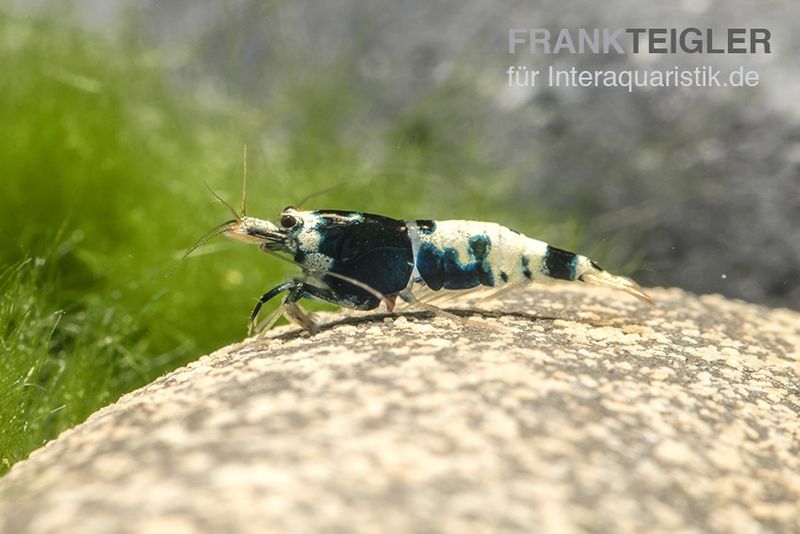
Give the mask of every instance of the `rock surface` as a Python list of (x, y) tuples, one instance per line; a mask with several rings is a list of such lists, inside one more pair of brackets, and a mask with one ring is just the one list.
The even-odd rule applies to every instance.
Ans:
[[(698, 297), (676, 290), (652, 290), (659, 305), (650, 308), (624, 296), (598, 290), (559, 288), (519, 293), (510, 298), (481, 304), (486, 314), (464, 314), (499, 328), (469, 326), (426, 314), (323, 316), (327, 324), (316, 336), (298, 335), (296, 327), (276, 328), (267, 339), (228, 346), (127, 395), (16, 465), (0, 483), (0, 529), (4, 532), (90, 532), (441, 531), (463, 532), (507, 530), (561, 532), (584, 530), (630, 532), (661, 530), (740, 532), (800, 530), (800, 313), (768, 309), (712, 296)], [(461, 302), (447, 308), (475, 309)]]

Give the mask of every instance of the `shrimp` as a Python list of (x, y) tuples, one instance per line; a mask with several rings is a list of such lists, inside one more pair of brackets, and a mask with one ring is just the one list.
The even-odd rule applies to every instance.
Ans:
[(316, 328), (313, 319), (296, 304), (303, 298), (315, 299), (358, 310), (372, 310), (384, 303), (389, 311), (393, 311), (397, 297), (408, 303), (414, 303), (414, 288), (425, 287), (433, 291), (456, 291), (482, 287), (498, 289), (558, 281), (577, 282), (620, 290), (652, 305), (652, 299), (631, 279), (609, 273), (589, 258), (557, 248), (496, 223), (464, 220), (402, 220), (364, 212), (335, 210), (301, 210), (290, 206), (282, 211), (277, 223), (234, 213), (235, 218), (215, 230), (237, 240), (258, 245), (262, 251), (271, 254), (287, 254), (301, 269), (304, 275), (284, 282), (264, 293), (252, 312), (249, 327), (251, 333), (262, 305), (282, 293), (286, 293), (280, 311), (290, 320), (310, 330)]

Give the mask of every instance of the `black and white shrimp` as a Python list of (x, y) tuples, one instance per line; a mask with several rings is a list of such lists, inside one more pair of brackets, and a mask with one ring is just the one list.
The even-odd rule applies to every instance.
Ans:
[(302, 269), (302, 275), (282, 283), (262, 294), (251, 315), (251, 330), (264, 303), (285, 292), (283, 304), (268, 323), (273, 324), (280, 314), (312, 331), (315, 326), (310, 316), (299, 307), (298, 301), (305, 298), (320, 300), (356, 310), (373, 310), (383, 302), (392, 312), (397, 298), (413, 304), (415, 288), (424, 287), (436, 292), (446, 290), (458, 291), (481, 287), (502, 289), (558, 281), (577, 282), (624, 291), (645, 302), (652, 303), (652, 299), (631, 279), (609, 273), (589, 258), (554, 247), (496, 223), (461, 220), (401, 220), (379, 215), (353, 211), (284, 209), (276, 223), (244, 215), (244, 201), (241, 216), (231, 209), (236, 218), (218, 227), (214, 235), (223, 234), (240, 241), (256, 244), (266, 253), (287, 255)]

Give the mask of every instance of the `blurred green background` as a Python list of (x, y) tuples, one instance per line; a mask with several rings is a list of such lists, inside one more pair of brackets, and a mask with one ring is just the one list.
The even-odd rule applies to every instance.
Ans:
[[(236, 1), (218, 2), (36, 1), (44, 10), (0, 0), (0, 272), (0, 344), (0, 473), (57, 434), (119, 396), (211, 350), (242, 339), (251, 307), (260, 294), (292, 273), (292, 267), (252, 248), (219, 237), (165, 276), (190, 244), (230, 215), (206, 188), (207, 184), (236, 207), (241, 194), (242, 146), (248, 145), (248, 214), (273, 219), (283, 207), (338, 183), (344, 185), (313, 200), (307, 207), (361, 210), (403, 218), (464, 218), (499, 222), (561, 247), (591, 255), (606, 267), (649, 284), (676, 285), (700, 292), (717, 292), (775, 305), (800, 304), (800, 197), (797, 193), (800, 137), (795, 100), (784, 101), (770, 87), (738, 92), (658, 91), (630, 95), (619, 91), (508, 91), (503, 84), (508, 63), (530, 64), (530, 58), (508, 58), (505, 40), (508, 27), (625, 27), (634, 11), (627, 0), (597, 6), (588, 0), (571, 9), (554, 0), (535, 6), (517, 2), (502, 9), (487, 1), (341, 3)], [(677, 26), (684, 15), (695, 25), (725, 20), (726, 8), (689, 1), (648, 18)], [(557, 66), (622, 68), (629, 58), (605, 57), (548, 57)], [(792, 20), (778, 8), (770, 20)]]

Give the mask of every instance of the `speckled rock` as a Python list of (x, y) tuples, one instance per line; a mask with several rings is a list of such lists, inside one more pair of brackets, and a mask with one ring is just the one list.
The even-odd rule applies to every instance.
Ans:
[[(327, 325), (316, 335), (299, 334), (293, 326), (275, 329), (269, 339), (228, 346), (123, 397), (15, 466), (0, 482), (0, 527), (3, 532), (316, 532), (439, 531), (462, 532), (507, 530), (555, 532), (589, 531), (643, 532), (656, 530), (747, 532), (800, 530), (800, 314), (786, 310), (771, 310), (714, 296), (698, 297), (675, 290), (652, 290), (659, 305), (651, 308), (625, 296), (599, 290), (560, 288), (533, 291), (482, 304), (483, 314), (463, 312), (486, 327), (468, 326), (425, 314), (324, 316)], [(475, 309), (462, 302), (447, 308)]]

